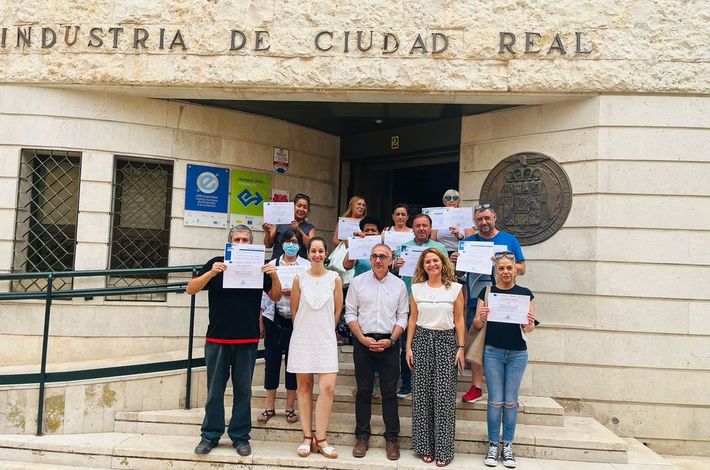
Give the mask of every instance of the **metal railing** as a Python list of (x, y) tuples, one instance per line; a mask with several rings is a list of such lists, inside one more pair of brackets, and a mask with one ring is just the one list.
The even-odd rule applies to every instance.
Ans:
[(95, 297), (119, 295), (165, 293), (185, 293), (188, 281), (170, 282), (160, 285), (147, 285), (124, 287), (90, 288), (66, 290), (54, 290), (52, 282), (54, 278), (99, 277), (144, 274), (150, 274), (190, 273), (194, 276), (201, 266), (179, 266), (177, 267), (133, 269), (95, 270), (0, 274), (0, 281), (14, 281), (26, 279), (46, 280), (45, 291), (23, 292), (0, 292), (0, 301), (38, 299), (45, 300), (44, 322), (40, 370), (39, 374), (24, 374), (0, 377), (0, 384), (37, 383), (39, 387), (39, 393), (36, 435), (40, 436), (43, 432), (43, 420), (45, 387), (47, 382), (69, 381), (111, 376), (123, 376), (156, 371), (175, 370), (186, 367), (186, 392), (185, 409), (190, 409), (191, 384), (192, 367), (204, 365), (204, 358), (193, 361), (192, 357), (195, 313), (195, 295), (191, 295), (187, 360), (100, 369), (54, 373), (48, 374), (46, 370), (52, 301), (56, 299), (66, 299), (78, 297), (90, 298)]

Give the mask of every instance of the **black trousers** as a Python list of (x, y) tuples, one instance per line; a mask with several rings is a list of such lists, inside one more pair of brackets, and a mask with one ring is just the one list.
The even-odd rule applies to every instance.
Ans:
[(371, 434), (370, 422), (372, 411), (372, 395), (375, 371), (379, 372), (379, 380), (382, 404), (382, 414), (385, 427), (384, 437), (387, 441), (398, 442), (400, 426), (398, 411), (398, 400), (396, 394), (396, 389), (399, 378), (399, 346), (398, 342), (389, 347), (382, 352), (372, 352), (358, 341), (354, 339), (353, 356), (357, 389), (355, 406), (356, 422), (355, 435), (359, 438), (369, 438)]
[[(275, 314), (275, 319), (278, 324), (264, 316), (265, 338), (264, 337), (265, 354), (265, 369), (264, 388), (267, 390), (275, 390), (279, 387), (282, 356), (285, 356), (285, 364), (288, 365), (288, 356), (290, 339), (292, 331), (292, 321)], [(296, 374), (285, 372), (285, 385), (287, 390), (297, 390), (297, 385)]]

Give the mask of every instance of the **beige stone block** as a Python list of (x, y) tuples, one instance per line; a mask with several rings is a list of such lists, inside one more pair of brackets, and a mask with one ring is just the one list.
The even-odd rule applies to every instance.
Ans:
[(710, 263), (710, 233), (702, 231), (669, 230), (645, 228), (634, 229), (609, 227), (597, 229), (597, 245), (598, 259), (607, 261), (697, 265), (706, 265)]
[(162, 382), (162, 387), (160, 391), (161, 395), (161, 405), (160, 409), (176, 409), (180, 407), (180, 402), (179, 398), (182, 390), (184, 394), (184, 385), (181, 386), (181, 376), (176, 375), (164, 376)]
[(172, 154), (176, 157), (190, 160), (196, 162), (212, 162), (216, 160), (221, 153), (222, 145), (222, 138), (206, 135), (181, 131), (174, 133)]
[(634, 297), (655, 297), (679, 299), (710, 300), (710, 292), (707, 288), (707, 280), (710, 275), (710, 266), (667, 265), (659, 264), (611, 263), (600, 262), (597, 265), (597, 293), (603, 295)]
[[(591, 262), (574, 260), (566, 260), (548, 261), (539, 260), (529, 264), (525, 277), (525, 285), (534, 292), (545, 292), (575, 294), (595, 294), (597, 278), (595, 263)], [(544, 276), (534, 274), (544, 272)]]
[(596, 300), (596, 327), (608, 331), (629, 331), (653, 333), (688, 334), (692, 322), (689, 318), (689, 303), (684, 300), (678, 300), (651, 298), (631, 298), (598, 296)]
[(538, 329), (528, 336), (529, 350), (529, 360), (535, 362), (559, 362), (563, 361), (564, 355), (564, 333), (561, 329), (544, 327)]
[[(0, 145), (0, 177), (17, 178), (19, 173), (20, 157), (22, 151), (21, 147), (16, 147)], [(2, 90), (1, 86), (0, 90)]]
[(13, 209), (0, 209), (0, 220), (5, 221), (0, 228), (0, 240), (7, 241), (13, 241), (15, 237), (16, 223), (16, 211)]
[(170, 265), (175, 265), (179, 266), (188, 265), (198, 265), (202, 266), (205, 262), (215, 256), (219, 256), (222, 250), (218, 248), (196, 247), (194, 248), (173, 248), (170, 252)]
[[(69, 118), (53, 118), (42, 116), (14, 116), (0, 115), (0, 140), (10, 144), (25, 146), (77, 150), (89, 148), (98, 149), (123, 155), (147, 155), (169, 157), (172, 149), (172, 131), (164, 129), (131, 124), (100, 121), (88, 121)], [(43, 129), (42, 134), (35, 131), (39, 128)]]
[(608, 127), (599, 129), (599, 155), (600, 159), (621, 160), (636, 160), (647, 161), (652, 160), (698, 162), (705, 162), (707, 158), (707, 150), (710, 143), (710, 133), (705, 129), (624, 127)]
[(689, 327), (688, 329), (690, 334), (701, 335), (710, 335), (710, 302), (689, 302)]
[(113, 188), (111, 183), (105, 182), (82, 181), (80, 185), (79, 210), (83, 212), (89, 212), (110, 213), (112, 210), (112, 204)]
[(183, 225), (183, 220), (179, 219), (173, 219), (171, 226), (171, 247), (178, 248), (199, 248), (220, 247), (224, 248), (228, 233), (229, 228), (215, 228), (207, 227), (187, 226)]
[(571, 363), (642, 368), (693, 369), (707, 369), (710, 365), (710, 351), (707, 347), (707, 339), (701, 336), (676, 335), (648, 333), (611, 332), (588, 330), (565, 330), (565, 362)]
[[(597, 313), (597, 305), (598, 299), (592, 295), (568, 295), (560, 293), (551, 293), (535, 292), (535, 300), (536, 318), (546, 326), (544, 327), (561, 325), (566, 326), (588, 328), (595, 326), (595, 320)], [(524, 285), (528, 282), (524, 277), (518, 281), (520, 285)]]
[[(606, 194), (598, 196), (598, 208), (602, 223), (601, 226), (608, 227), (648, 228), (683, 230), (681, 229), (703, 230), (710, 225), (710, 198), (696, 197), (667, 196), (647, 195), (616, 195)], [(693, 216), (668, 218), (659, 216), (659, 214), (688, 214)]]
[(161, 377), (147, 379), (145, 385), (142, 406), (141, 410), (159, 410), (162, 406), (162, 395), (161, 391), (163, 380), (164, 379)]
[(82, 384), (75, 386), (68, 386), (65, 390), (65, 411), (63, 428), (65, 433), (79, 433), (83, 431), (85, 396), (85, 388)]
[[(26, 115), (70, 117), (87, 120), (124, 122), (154, 126), (166, 126), (166, 102), (162, 100), (156, 100), (117, 94), (89, 92), (81, 90), (42, 88), (23, 86), (5, 86), (0, 89), (0, 112), (9, 112), (14, 113), (20, 110)], [(68, 21), (73, 25), (78, 21), (77, 14), (77, 9), (73, 9), (72, 16)], [(63, 2), (53, 2), (59, 4)]]
[(599, 163), (599, 192), (622, 194), (637, 194), (706, 196), (710, 195), (710, 188), (707, 182), (710, 177), (710, 164), (691, 162), (673, 162), (639, 161), (607, 161)]
[(632, 95), (619, 96), (613, 95), (603, 95), (599, 97), (600, 107), (600, 124), (606, 126), (674, 127), (701, 128), (707, 127), (708, 119), (710, 115), (710, 101), (705, 97), (657, 96), (647, 95), (636, 96)]
[(597, 242), (597, 229), (580, 227), (576, 228), (568, 228), (563, 226), (560, 230), (547, 240), (538, 244), (523, 247), (523, 253), (530, 266), (539, 260), (592, 260), (596, 258)]
[[(13, 209), (13, 214), (17, 204), (17, 194), (18, 190), (17, 186), (18, 182), (16, 175), (15, 177), (0, 177), (0, 197), (2, 201), (1, 205), (3, 209)], [(7, 220), (5, 217), (3, 220)]]
[(89, 181), (111, 183), (113, 182), (115, 165), (113, 153), (93, 151), (86, 151), (82, 153), (81, 162), (81, 173), (82, 185), (86, 184), (85, 182)]
[[(74, 268), (78, 270), (108, 269), (108, 260), (109, 248), (107, 243), (81, 242), (76, 245), (75, 263)], [(87, 278), (91, 284), (105, 286), (105, 280), (100, 277)], [(74, 279), (75, 287), (80, 282), (80, 278)]]
[(562, 167), (569, 180), (573, 195), (585, 194), (589, 194), (598, 192), (599, 180), (598, 171), (599, 163), (595, 161), (576, 161), (563, 164)]
[(109, 240), (109, 234), (111, 219), (110, 214), (106, 213), (83, 212), (79, 212), (77, 226), (77, 242), (100, 243), (107, 243)]
[(706, 391), (706, 371), (666, 370), (656, 370), (621, 367), (597, 367), (589, 365), (559, 364), (534, 364), (534, 388), (541, 394), (586, 401), (628, 402), (638, 404), (654, 404), (700, 406), (706, 406), (709, 401)]
[(251, 170), (260, 171), (267, 173), (275, 173), (273, 169), (273, 149), (271, 146), (259, 143), (229, 139), (223, 139), (221, 152), (214, 154), (219, 163)]

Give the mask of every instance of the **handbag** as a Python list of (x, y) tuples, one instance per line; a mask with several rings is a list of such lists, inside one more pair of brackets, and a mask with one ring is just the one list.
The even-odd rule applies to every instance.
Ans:
[[(478, 330), (474, 327), (473, 322), (469, 330), (467, 339), (465, 343), (464, 353), (465, 361), (481, 366), (483, 362), (483, 353), (485, 346), (485, 338), (487, 327), (487, 321), (482, 329)], [(489, 293), (490, 293), (491, 287), (487, 285), (484, 297), (484, 303), (487, 305)]]
[(337, 272), (340, 276), (342, 280), (343, 286), (348, 285), (353, 278), (354, 270), (352, 269), (348, 270), (344, 268), (343, 263), (348, 251), (347, 245), (341, 241), (329, 256), (327, 259), (327, 269)]

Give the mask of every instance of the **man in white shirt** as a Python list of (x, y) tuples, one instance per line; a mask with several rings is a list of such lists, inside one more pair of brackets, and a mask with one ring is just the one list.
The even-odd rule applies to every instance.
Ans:
[(356, 403), (356, 427), (355, 431), (357, 442), (353, 450), (353, 457), (364, 457), (369, 447), (372, 393), (375, 370), (379, 373), (382, 402), (382, 413), (385, 426), (386, 453), (389, 460), (397, 460), (400, 456), (398, 439), (400, 426), (399, 421), (396, 387), (399, 379), (399, 338), (406, 329), (408, 316), (408, 296), (404, 282), (388, 270), (393, 258), (391, 249), (386, 244), (378, 244), (372, 248), (370, 259), (372, 270), (354, 278), (351, 282), (347, 292), (345, 318), (356, 340), (353, 347), (353, 356), (357, 386)]

